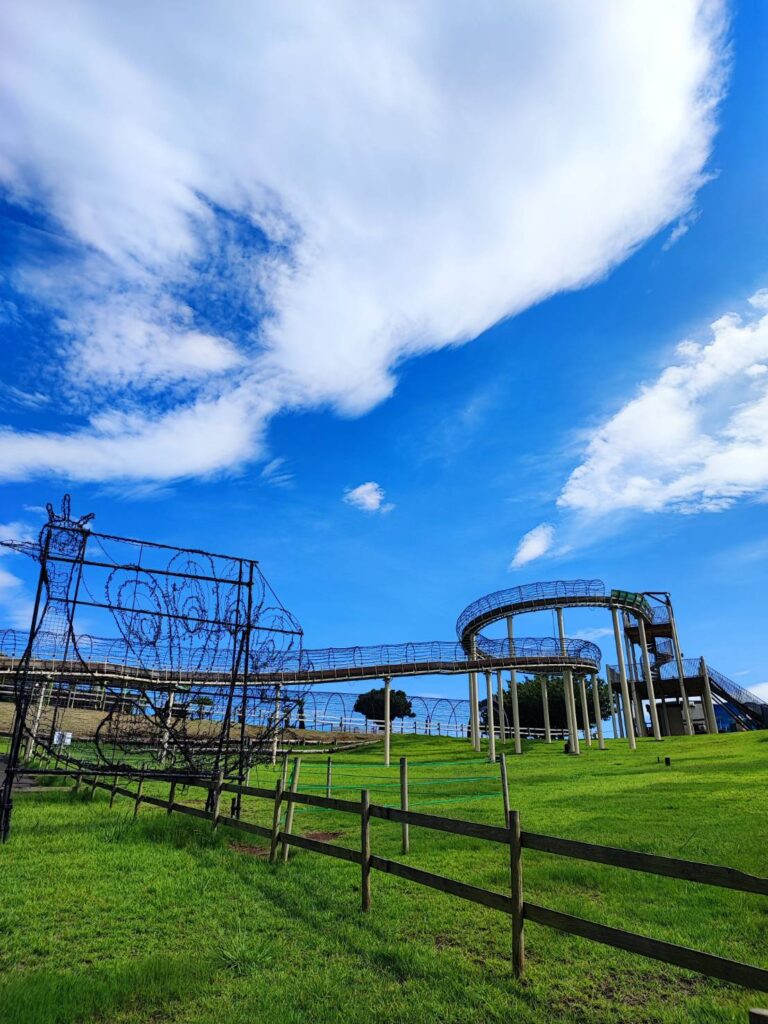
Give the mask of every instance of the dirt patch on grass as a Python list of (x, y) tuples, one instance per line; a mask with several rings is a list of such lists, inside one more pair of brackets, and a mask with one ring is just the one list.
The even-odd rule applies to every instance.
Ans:
[(341, 832), (311, 831), (303, 833), (305, 837), (313, 840), (326, 842), (337, 839), (344, 834)]
[(261, 858), (269, 858), (270, 849), (266, 847), (234, 842), (230, 842), (230, 848), (239, 853), (242, 853)]

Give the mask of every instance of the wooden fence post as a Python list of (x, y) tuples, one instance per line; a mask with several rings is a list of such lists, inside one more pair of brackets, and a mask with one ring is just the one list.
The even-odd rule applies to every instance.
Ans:
[(144, 781), (144, 776), (142, 772), (140, 775), (135, 798), (134, 814), (134, 818), (137, 817), (141, 799), (143, 789)]
[(511, 888), (513, 904), (512, 915), (512, 953), (514, 974), (517, 979), (523, 976), (525, 956), (524, 943), (524, 912), (520, 816), (518, 811), (509, 811), (508, 825), (510, 836), (510, 856)]
[(363, 912), (368, 912), (371, 906), (370, 867), (371, 848), (370, 839), (370, 803), (368, 790), (361, 790), (361, 908)]
[(98, 775), (94, 772), (93, 780), (90, 793), (91, 799), (95, 792), (97, 785), (98, 779)]
[(224, 776), (223, 770), (219, 770), (217, 775), (212, 794), (212, 826), (215, 831), (218, 827), (219, 823), (221, 795)]
[[(287, 806), (284, 832), (289, 835), (292, 833), (295, 805), (294, 801), (290, 801)], [(290, 792), (294, 794), (297, 792), (301, 762), (301, 758), (297, 756), (294, 761), (294, 765), (290, 788)], [(282, 849), (282, 862), (287, 864), (290, 848), (288, 842), (284, 841)]]
[(172, 813), (176, 790), (177, 785), (177, 781), (173, 780), (170, 784), (167, 814), (169, 815)]
[(332, 793), (332, 757), (328, 756), (327, 760), (326, 783), (326, 798), (330, 800)]
[[(400, 757), (400, 785), (401, 809), (406, 813), (409, 809), (408, 774), (407, 757)], [(409, 853), (409, 826), (407, 822), (402, 822), (402, 852), (405, 854)]]
[(288, 773), (288, 762), (289, 756), (287, 752), (285, 752), (282, 757), (281, 770), (282, 787), (285, 791), (287, 781)]
[(504, 815), (504, 821), (506, 825), (509, 821), (510, 806), (508, 780), (506, 756), (503, 752), (500, 756), (500, 767), (502, 792)]
[(749, 1010), (749, 1019), (748, 1024), (766, 1024), (768, 1021), (768, 1009), (753, 1008)]
[(112, 808), (116, 796), (117, 782), (117, 773), (113, 777), (113, 784), (111, 788), (109, 807)]
[(281, 801), (282, 803), (283, 787), (282, 778), (278, 778), (275, 789), (275, 793), (273, 817), (269, 862), (274, 863), (276, 858), (276, 854), (278, 843), (278, 837), (280, 829)]
[(81, 780), (81, 774), (79, 771), (75, 776), (75, 783), (74, 790), (76, 793), (79, 789)]

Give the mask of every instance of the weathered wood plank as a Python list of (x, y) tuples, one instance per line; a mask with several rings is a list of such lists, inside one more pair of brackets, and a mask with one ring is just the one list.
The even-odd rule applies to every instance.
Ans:
[(518, 811), (510, 811), (508, 816), (509, 830), (511, 891), (513, 908), (512, 913), (512, 942), (513, 968), (515, 977), (520, 978), (524, 970), (525, 957), (523, 876), (522, 865), (522, 847), (520, 839), (521, 832), (520, 825), (520, 815)]
[(165, 809), (167, 810), (168, 806), (168, 800), (148, 795), (143, 795), (141, 799), (142, 804), (147, 804)]
[(288, 835), (282, 831), (279, 835), (279, 839), (291, 845), (360, 865), (362, 861), (361, 852), (343, 847), (339, 847), (329, 843), (294, 834)]
[(284, 800), (322, 808), (360, 815), (361, 811), (361, 803), (359, 802), (336, 798), (328, 798), (319, 796), (312, 794), (303, 794), (298, 792), (295, 794), (288, 793), (284, 795)]
[(513, 900), (508, 896), (419, 869), (409, 865), (372, 855), (370, 859), (372, 868), (462, 898), (509, 914), (513, 913)]
[(205, 809), (193, 807), (185, 804), (174, 803), (172, 806), (172, 811), (186, 814), (207, 820), (211, 820), (212, 816), (210, 812), (205, 810)]
[(760, 991), (768, 991), (768, 970), (717, 956), (665, 941), (651, 938), (616, 928), (589, 921), (567, 914), (524, 902), (524, 916), (526, 920), (548, 927), (683, 968)]
[(221, 815), (219, 819), (220, 824), (239, 830), (267, 838), (271, 838), (272, 834), (272, 829), (268, 827), (244, 821), (235, 817)]
[[(369, 911), (371, 904), (371, 889), (370, 882), (371, 860), (370, 825), (370, 803), (368, 790), (361, 790), (361, 813), (360, 817), (361, 827), (361, 849), (360, 853), (361, 875), (361, 905), (363, 913)], [(389, 685), (389, 680), (387, 680), (387, 688)]]
[(523, 848), (599, 863), (736, 890), (768, 895), (768, 879), (726, 867), (637, 852), (524, 831), (521, 835)]
[(398, 808), (379, 805), (370, 805), (370, 816), (395, 822), (408, 824), (505, 844), (509, 843), (509, 835), (506, 828), (412, 811), (404, 811)]

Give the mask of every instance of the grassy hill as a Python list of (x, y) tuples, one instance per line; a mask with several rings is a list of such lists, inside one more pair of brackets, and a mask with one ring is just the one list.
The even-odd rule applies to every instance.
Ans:
[[(767, 997), (528, 924), (527, 975), (521, 984), (511, 977), (509, 922), (504, 915), (374, 872), (372, 913), (360, 915), (358, 867), (297, 850), (287, 866), (266, 864), (259, 842), (222, 828), (214, 836), (206, 823), (144, 807), (135, 822), (127, 800), (108, 809), (108, 797), (55, 788), (17, 798), (12, 841), (0, 852), (0, 1022), (43, 1024), (85, 1021), (235, 1024), (313, 1022), (625, 1022), (658, 1024), (745, 1022), (748, 1005), (768, 1005)], [(633, 754), (618, 740), (575, 759), (564, 756), (559, 745), (530, 744), (522, 758), (509, 755), (511, 801), (529, 830), (768, 873), (768, 733), (642, 741)], [(768, 899), (525, 851), (525, 897), (548, 907), (768, 967)], [(395, 736), (392, 755), (409, 757), (412, 809), (502, 824), (498, 767), (479, 760), (462, 740)], [(508, 858), (503, 847), (412, 827), (410, 855), (401, 856), (399, 826), (375, 820), (372, 830), (372, 852), (508, 893)], [(383, 768), (380, 745), (334, 757), (334, 795), (356, 798), (365, 786), (374, 802), (398, 804), (398, 767)], [(358, 818), (303, 808), (296, 813), (295, 831), (333, 833), (343, 845), (359, 846)], [(300, 789), (322, 792), (326, 778), (323, 757), (303, 758)], [(267, 823), (272, 813), (266, 801), (245, 800), (244, 818)], [(275, 771), (263, 767), (251, 777), (253, 785), (274, 785)]]

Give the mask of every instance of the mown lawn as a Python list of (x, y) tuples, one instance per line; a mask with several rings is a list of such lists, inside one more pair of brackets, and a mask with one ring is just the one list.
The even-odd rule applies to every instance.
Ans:
[[(56, 1024), (79, 1021), (251, 1024), (255, 1022), (535, 1022), (745, 1022), (749, 1005), (768, 1005), (768, 997), (528, 924), (525, 981), (511, 977), (509, 922), (504, 915), (374, 872), (373, 907), (369, 916), (359, 913), (359, 868), (299, 850), (287, 866), (266, 864), (259, 840), (222, 828), (215, 836), (204, 822), (144, 807), (135, 822), (130, 802), (118, 799), (110, 811), (107, 796), (54, 788), (17, 797), (11, 843), (0, 849), (0, 1022)], [(768, 873), (768, 733), (642, 741), (633, 755), (617, 740), (603, 753), (594, 747), (577, 760), (563, 756), (559, 745), (531, 744), (522, 758), (509, 757), (511, 796), (527, 829)], [(526, 897), (539, 904), (768, 967), (768, 899), (528, 852), (524, 859)], [(498, 768), (483, 763), (459, 740), (395, 736), (392, 753), (409, 757), (413, 808), (502, 824)], [(399, 826), (373, 821), (372, 852), (508, 893), (508, 858), (503, 847), (412, 827), (410, 855), (401, 858)], [(380, 765), (380, 746), (334, 758), (334, 795), (356, 798), (366, 784), (375, 802), (398, 803), (397, 769)], [(306, 809), (296, 814), (295, 830), (338, 832), (337, 843), (358, 847), (358, 818)], [(300, 789), (325, 785), (324, 760), (305, 758)], [(267, 823), (271, 810), (265, 801), (246, 800), (243, 817)], [(251, 784), (274, 785), (274, 771), (261, 768)]]

